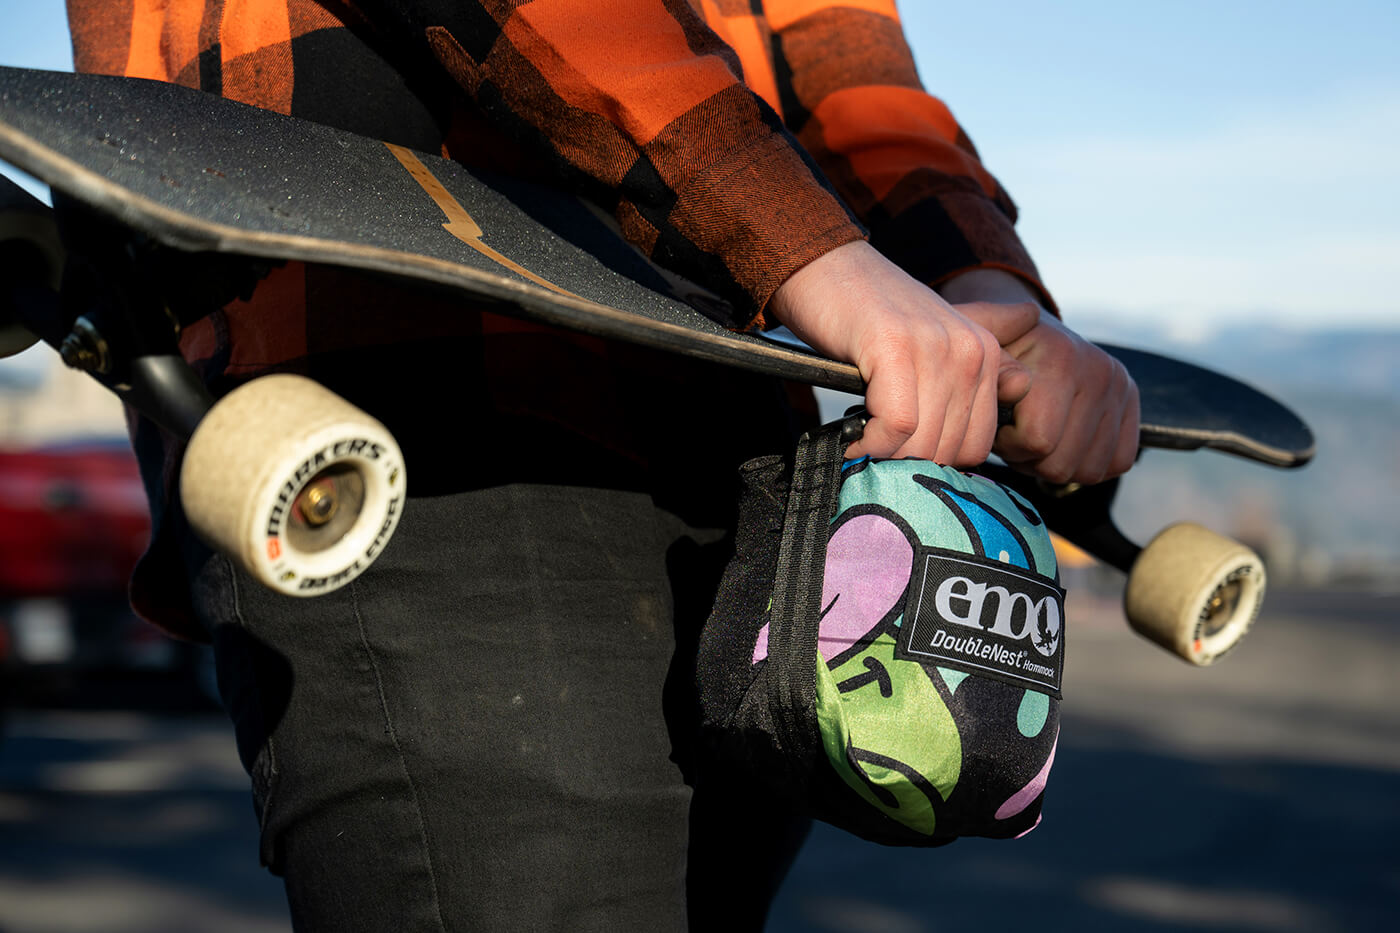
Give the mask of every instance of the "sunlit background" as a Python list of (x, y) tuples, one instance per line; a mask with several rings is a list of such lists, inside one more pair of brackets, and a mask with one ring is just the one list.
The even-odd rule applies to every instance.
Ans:
[(1400, 6), (1388, 0), (1345, 0), (1335, 3), (1184, 0), (1170, 3), (1079, 2), (903, 3), (926, 85), (945, 96), (1023, 210), (1022, 231), (1062, 303), (1074, 312), (1097, 312), (1160, 325), (1184, 336), (1204, 336), (1228, 323), (1395, 327), (1400, 314), (1390, 281), (1400, 254)]
[[(1400, 4), (1390, 0), (1129, 3), (1000, 1), (976, 4), (903, 2), (902, 11), (926, 85), (948, 102), (1021, 209), (1020, 230), (1069, 322), (1088, 336), (1170, 352), (1235, 374), (1285, 399), (1314, 425), (1319, 457), (1306, 471), (1279, 472), (1212, 454), (1148, 453), (1123, 487), (1116, 517), (1140, 541), (1170, 522), (1189, 518), (1249, 541), (1268, 560), (1273, 590), (1255, 634), (1217, 670), (1193, 672), (1126, 634), (1115, 601), (1122, 577), (1092, 566), (1067, 570), (1073, 603), (1064, 731), (1044, 827), (1020, 844), (969, 842), (934, 852), (877, 849), (819, 829), (777, 907), (772, 929), (875, 931), (1012, 928), (1027, 918), (1046, 929), (1372, 930), (1386, 928), (1400, 896), (1400, 692), (1394, 673), (1400, 666), (1400, 300)], [(286, 930), (277, 884), (258, 872), (252, 814), (230, 740), (200, 692), (209, 688), (201, 656), (123, 627), (123, 665), (163, 678), (159, 701), (92, 701), (61, 692), (20, 699), (0, 748), (0, 930)], [(30, 457), (37, 448), (123, 434), (116, 403), (40, 348), (0, 364), (0, 457)], [(0, 0), (0, 65), (71, 69), (61, 1)], [(114, 617), (56, 593), (21, 608), (0, 592), (12, 644), (53, 661), (77, 650), (77, 612)], [(104, 441), (83, 462), (125, 455)]]

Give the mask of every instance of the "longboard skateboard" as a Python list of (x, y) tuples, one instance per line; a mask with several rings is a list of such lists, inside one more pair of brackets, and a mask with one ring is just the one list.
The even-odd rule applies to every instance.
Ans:
[[(656, 268), (624, 242), (601, 214), (582, 201), (520, 180), (467, 169), (451, 161), (165, 83), (0, 67), (0, 158), (47, 182), (57, 194), (106, 220), (77, 247), (128, 255), (108, 242), (131, 238), (200, 267), (214, 260), (298, 260), (378, 272), (411, 284), (452, 291), (492, 310), (856, 394), (864, 388), (854, 367), (768, 337), (732, 332), (712, 320), (719, 298)], [(53, 298), (36, 299), (33, 280), (0, 307), (0, 334), (22, 324), (158, 422), (192, 438), (181, 476), (186, 507), (195, 526), (271, 587), (307, 596), (344, 583), (366, 567), (394, 529), (406, 474), (392, 437), (338, 399), (288, 376), (258, 379), (214, 405), (176, 355), (165, 308), (146, 277), (129, 273), (126, 320), (74, 312)], [(1277, 466), (1300, 466), (1311, 457), (1314, 442), (1306, 425), (1278, 401), (1219, 374), (1147, 352), (1105, 346), (1125, 364), (1142, 390), (1142, 446), (1182, 449), (1212, 448)], [(1102, 493), (1078, 501), (1057, 490), (1060, 500), (1078, 502), (1064, 523), (1099, 530), (1071, 534), (1125, 569), (1144, 563), (1135, 546), (1118, 541)], [(246, 423), (262, 424), (266, 436), (296, 439), (269, 462), (264, 445), (243, 435)], [(224, 477), (266, 475), (253, 496)], [(1197, 636), (1197, 651), (1175, 649), (1198, 662), (1216, 654)], [(1037, 503), (1051, 494), (1015, 477)], [(32, 215), (32, 204), (5, 213)], [(1237, 615), (1253, 617), (1257, 601)]]

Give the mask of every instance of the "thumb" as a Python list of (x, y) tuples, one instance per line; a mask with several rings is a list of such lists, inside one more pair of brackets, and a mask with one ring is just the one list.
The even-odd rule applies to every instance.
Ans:
[[(973, 322), (989, 331), (1003, 348), (1011, 345), (1034, 329), (1039, 322), (1041, 311), (1040, 306), (1032, 302), (1004, 303), (973, 302), (954, 306), (958, 312)], [(1003, 349), (998, 371), (997, 394), (998, 406), (1012, 407), (1028, 394), (1032, 381), (1031, 373), (1019, 360)]]
[(959, 313), (973, 322), (991, 332), (1001, 346), (1005, 347), (1029, 333), (1040, 321), (1041, 307), (1033, 302), (999, 303), (978, 301), (954, 306)]
[(1020, 402), (1029, 392), (1032, 385), (1033, 378), (1028, 368), (1003, 348), (999, 365), (997, 385), (997, 401), (999, 406), (1009, 408)]

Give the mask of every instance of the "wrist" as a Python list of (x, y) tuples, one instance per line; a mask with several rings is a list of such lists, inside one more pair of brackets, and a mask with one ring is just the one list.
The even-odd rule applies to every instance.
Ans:
[(854, 240), (820, 255), (791, 274), (775, 289), (764, 310), (764, 316), (770, 323), (775, 322), (785, 325), (799, 333), (809, 324), (808, 318), (814, 315), (820, 316), (831, 303), (824, 299), (830, 289), (841, 287), (841, 283), (854, 283), (862, 268), (872, 262), (882, 261), (874, 249), (865, 240)]
[(1022, 278), (1004, 269), (985, 267), (978, 267), (958, 273), (938, 285), (935, 290), (948, 302), (955, 305), (976, 302), (1007, 304), (1030, 302), (1039, 305), (1044, 303), (1042, 295)]

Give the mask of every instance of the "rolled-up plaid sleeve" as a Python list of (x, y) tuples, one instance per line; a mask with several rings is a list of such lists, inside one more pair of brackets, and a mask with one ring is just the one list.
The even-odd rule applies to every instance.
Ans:
[(710, 287), (734, 306), (729, 326), (742, 329), (755, 323), (770, 295), (792, 272), (829, 250), (863, 236), (862, 229), (772, 108), (746, 86), (739, 58), (691, 4), (674, 0), (534, 0), (524, 3), (433, 0), (364, 0), (359, 4), (379, 26), (417, 44), (451, 76), (495, 126), (549, 159), (568, 182), (612, 208), (626, 237), (661, 264)]
[(924, 90), (892, 0), (765, 0), (763, 5), (774, 40), (774, 66), (780, 103), (786, 122), (869, 231), (872, 243), (918, 279), (934, 285), (972, 268), (1002, 268), (1027, 281), (1049, 303), (1050, 297), (1014, 229), (1017, 207), (981, 162), (973, 145), (944, 103)]

